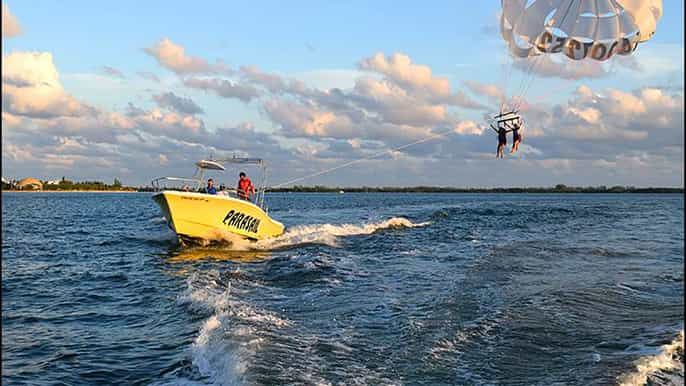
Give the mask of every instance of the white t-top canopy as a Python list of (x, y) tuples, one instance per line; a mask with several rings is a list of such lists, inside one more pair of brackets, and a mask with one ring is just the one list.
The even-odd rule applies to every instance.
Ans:
[(224, 166), (221, 164), (215, 161), (211, 160), (202, 160), (195, 163), (197, 164), (195, 165), (202, 169), (217, 170), (225, 170)]
[(217, 170), (226, 170), (223, 164), (227, 163), (238, 164), (246, 164), (263, 165), (264, 163), (263, 159), (259, 158), (230, 157), (232, 158), (221, 159), (217, 159), (203, 160), (196, 162), (196, 166), (202, 169)]

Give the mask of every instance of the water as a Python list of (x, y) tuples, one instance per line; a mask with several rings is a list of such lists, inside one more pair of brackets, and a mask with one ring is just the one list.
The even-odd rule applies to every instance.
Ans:
[(416, 385), (683, 384), (684, 195), (282, 194), (269, 195), (270, 214), (289, 226), (286, 236), (231, 252), (223, 247), (179, 248), (149, 194), (3, 194), (2, 206), (2, 384), (152, 384), (156, 385), (253, 384), (399, 384)]

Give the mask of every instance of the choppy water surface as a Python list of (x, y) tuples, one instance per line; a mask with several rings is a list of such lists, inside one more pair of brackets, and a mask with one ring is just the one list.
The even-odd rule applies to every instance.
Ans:
[(371, 384), (489, 384), (683, 384), (684, 195), (566, 195), (368, 194), (271, 194), (269, 214), (287, 224), (287, 233), (279, 239), (260, 243), (247, 252), (215, 247), (179, 248), (149, 194), (6, 194), (2, 195), (2, 384)]

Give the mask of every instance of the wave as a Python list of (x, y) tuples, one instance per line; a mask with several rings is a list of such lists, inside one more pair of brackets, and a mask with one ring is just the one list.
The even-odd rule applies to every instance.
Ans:
[(177, 299), (177, 303), (188, 307), (193, 311), (210, 314), (202, 324), (190, 348), (191, 361), (201, 376), (214, 385), (239, 384), (245, 373), (249, 363), (264, 342), (264, 338), (260, 337), (260, 331), (290, 326), (291, 322), (281, 318), (277, 315), (268, 311), (258, 309), (235, 298), (232, 293), (241, 292), (215, 270), (211, 270), (202, 274), (194, 273), (187, 280), (187, 289)]
[[(636, 386), (648, 384), (649, 379), (656, 377), (662, 378), (660, 373), (669, 372), (676, 370), (680, 371), (680, 375), (679, 379), (676, 383), (683, 384), (684, 364), (684, 330), (682, 329), (674, 340), (669, 344), (662, 346), (659, 354), (639, 359), (636, 364), (636, 370), (619, 377), (618, 382), (620, 386)], [(654, 385), (654, 382), (649, 383)]]
[(157, 216), (150, 218), (150, 222), (154, 224), (162, 224), (167, 222), (165, 217), (161, 216)]
[(317, 244), (338, 247), (337, 241), (339, 237), (367, 235), (386, 229), (393, 229), (423, 227), (430, 224), (430, 222), (415, 223), (403, 217), (394, 217), (384, 221), (360, 225), (352, 224), (319, 224), (301, 225), (290, 228), (283, 234), (277, 237), (254, 241), (250, 241), (230, 232), (222, 230), (216, 230), (210, 241), (218, 241), (230, 244), (232, 250), (243, 251), (265, 251), (285, 249), (304, 245)]

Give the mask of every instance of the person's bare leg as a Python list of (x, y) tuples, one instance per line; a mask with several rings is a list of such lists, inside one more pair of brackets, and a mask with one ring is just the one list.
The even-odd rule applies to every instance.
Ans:
[(519, 140), (514, 142), (512, 147), (511, 152), (512, 153), (516, 152), (518, 150), (518, 146), (520, 142)]

